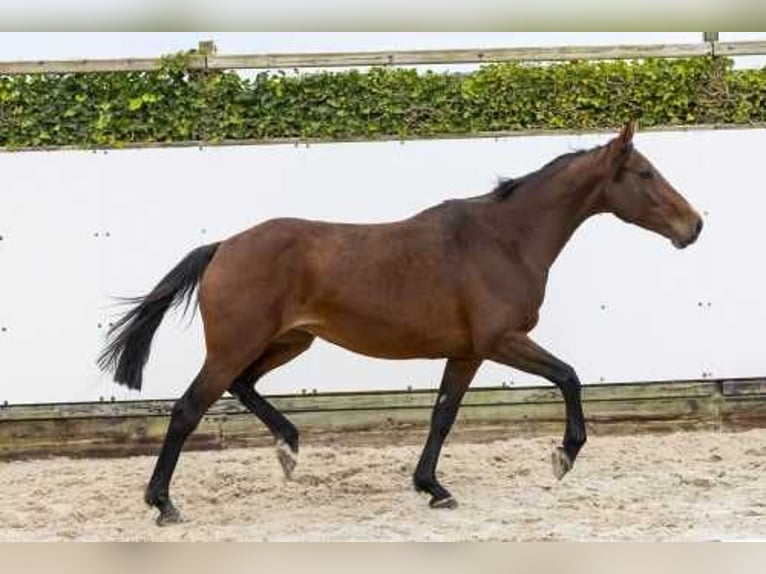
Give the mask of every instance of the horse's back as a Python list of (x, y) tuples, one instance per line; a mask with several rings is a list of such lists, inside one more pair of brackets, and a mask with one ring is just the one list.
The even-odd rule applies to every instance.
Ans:
[(441, 356), (447, 352), (456, 352), (468, 346), (464, 331), (457, 283), (459, 276), (438, 213), (401, 221), (379, 224), (334, 223), (293, 218), (283, 218), (266, 221), (223, 243), (208, 273), (219, 277), (205, 280), (205, 292), (217, 291), (213, 296), (219, 305), (231, 307), (233, 299), (238, 302), (237, 316), (245, 315), (248, 321), (257, 321), (264, 313), (276, 313), (279, 331), (301, 329), (361, 353), (390, 358), (431, 355)]

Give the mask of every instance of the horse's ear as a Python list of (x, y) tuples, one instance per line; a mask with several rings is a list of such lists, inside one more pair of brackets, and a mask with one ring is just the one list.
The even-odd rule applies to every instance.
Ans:
[(637, 124), (636, 120), (631, 120), (625, 124), (618, 138), (621, 144), (625, 147), (629, 146), (632, 142), (633, 136), (636, 130)]
[(619, 135), (610, 142), (609, 145), (613, 157), (618, 160), (624, 159), (629, 155), (625, 152), (629, 152), (632, 146), (632, 139), (636, 129), (636, 120), (632, 120), (624, 125)]

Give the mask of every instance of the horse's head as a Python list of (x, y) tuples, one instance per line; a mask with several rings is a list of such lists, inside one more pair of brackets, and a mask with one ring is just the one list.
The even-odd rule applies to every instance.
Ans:
[(606, 209), (621, 219), (657, 233), (671, 240), (676, 248), (683, 248), (695, 242), (703, 227), (702, 218), (649, 161), (649, 160), (633, 147), (632, 140), (636, 124), (632, 122), (625, 126), (619, 136), (604, 146), (608, 172), (605, 190)]

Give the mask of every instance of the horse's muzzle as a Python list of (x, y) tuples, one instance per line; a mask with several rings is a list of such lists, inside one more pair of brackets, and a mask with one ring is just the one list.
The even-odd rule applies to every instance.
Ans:
[(679, 249), (683, 249), (696, 242), (704, 226), (702, 218), (697, 215), (696, 221), (690, 226), (690, 230), (685, 238), (674, 238), (672, 241), (673, 245)]

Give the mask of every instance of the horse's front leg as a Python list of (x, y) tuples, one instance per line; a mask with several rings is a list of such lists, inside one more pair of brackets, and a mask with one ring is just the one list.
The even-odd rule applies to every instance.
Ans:
[(566, 417), (566, 426), (562, 444), (552, 454), (553, 471), (557, 479), (561, 479), (571, 469), (580, 450), (586, 441), (586, 431), (581, 402), (581, 384), (573, 368), (555, 357), (534, 342), (524, 333), (512, 333), (499, 338), (490, 351), (488, 358), (505, 365), (546, 378), (560, 389), (565, 403)]

